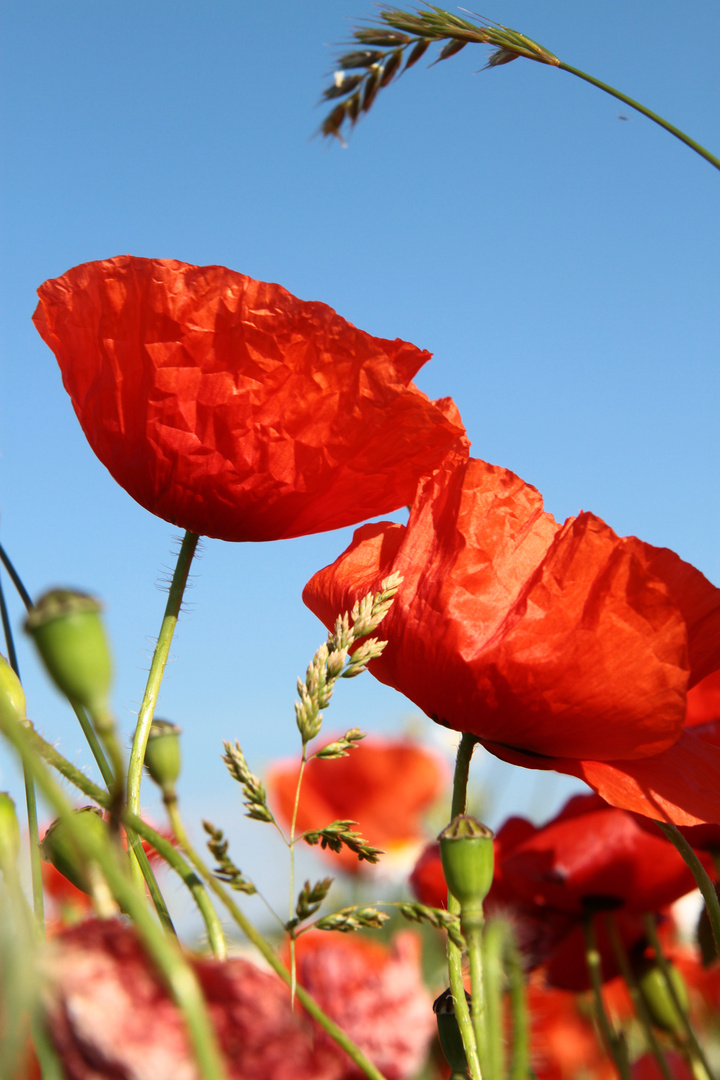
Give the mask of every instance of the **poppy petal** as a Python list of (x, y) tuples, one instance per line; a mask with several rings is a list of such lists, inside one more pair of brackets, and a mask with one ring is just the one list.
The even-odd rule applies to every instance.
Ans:
[(198, 267), (175, 261), (122, 257), (81, 265), (41, 286), (34, 324), (58, 359), (68, 393), (90, 445), (116, 480), (147, 510), (187, 530), (227, 540), (268, 540), (308, 534), (347, 525), (411, 503), (419, 478), (435, 469), (451, 448), (467, 445), (462, 426), (446, 407), (437, 407), (409, 381), (430, 355), (403, 341), (375, 338), (353, 327), (324, 304), (303, 302), (278, 285), (259, 282), (220, 266)]

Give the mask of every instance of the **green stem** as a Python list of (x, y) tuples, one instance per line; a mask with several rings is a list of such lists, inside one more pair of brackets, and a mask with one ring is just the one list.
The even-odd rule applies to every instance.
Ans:
[[(32, 777), (23, 765), (23, 774), (28, 824), (33, 908), (38, 933), (41, 939), (45, 937), (44, 902), (36, 796), (34, 784)], [(19, 668), (10, 619), (1, 580), (0, 581), (0, 613), (8, 654), (8, 662), (19, 679)]]
[(191, 564), (199, 538), (196, 534), (186, 531), (182, 542), (171, 584), (161, 627), (153, 657), (144, 695), (139, 713), (131, 752), (127, 778), (127, 804), (129, 812), (140, 815), (140, 793), (145, 750), (174, 631), (176, 626)]
[(684, 143), (715, 167), (720, 170), (720, 160), (705, 148), (676, 127), (638, 102), (592, 76), (559, 60), (557, 65), (560, 69), (568, 72), (608, 93), (642, 114), (657, 124)]
[[(175, 870), (192, 893), (198, 906), (204, 914), (206, 905), (212, 906), (202, 883), (172, 844), (136, 815), (123, 811), (122, 818), (125, 828), (149, 841), (171, 868)], [(28, 745), (83, 793), (105, 808), (109, 807), (109, 795), (91, 781), (39, 735), (29, 727), (26, 732)], [(386, 1080), (380, 1072), (337, 1024), (328, 1017), (301, 985), (296, 988), (297, 998), (306, 1010), (365, 1074), (371, 1080)], [(290, 987), (291, 975), (273, 949), (216, 880), (212, 878), (208, 882), (246, 937), (258, 950), (273, 970)]]
[(509, 1080), (527, 1080), (530, 1060), (530, 1028), (526, 994), (525, 976), (520, 953), (513, 933), (512, 926), (508, 925), (506, 929), (506, 968), (509, 985), (510, 1007), (512, 1019), (512, 1042)]
[(484, 978), (483, 927), (480, 923), (471, 927), (463, 926), (469, 961), (471, 993), (470, 1014), (481, 1071), (484, 1080), (500, 1080), (500, 1077), (488, 1070), (488, 1052), (485, 1027), (486, 1021), (486, 1002)]
[(503, 957), (505, 949), (505, 927), (501, 921), (494, 920), (485, 924), (483, 936), (483, 965), (482, 976), (484, 988), (484, 1061), (486, 1080), (505, 1080), (505, 1064), (503, 1010), (503, 984), (504, 980)]
[[(171, 798), (165, 797), (165, 803), (171, 825), (177, 841), (196, 870), (202, 877), (209, 881), (215, 880), (211, 872), (201, 859), (188, 839), (179, 811), (177, 797)], [(223, 960), (227, 959), (227, 947), (222, 925), (213, 906), (209, 904), (207, 913), (212, 912), (212, 917), (205, 919), (209, 942), (214, 956), (218, 959)]]
[(704, 899), (718, 954), (720, 955), (720, 902), (710, 879), (698, 857), (690, 845), (674, 824), (657, 820), (656, 823), (666, 837), (676, 848), (690, 869)]
[(112, 789), (114, 781), (113, 773), (97, 736), (83, 707), (76, 702), (70, 702), (100, 771), (102, 778), (108, 789)]
[[(302, 781), (306, 764), (306, 744), (303, 743), (301, 764), (297, 782), (289, 838), (289, 855), (290, 859), (289, 884), (289, 905), (288, 922), (292, 921), (294, 914), (295, 849), (295, 833)], [(294, 1004), (296, 989), (296, 943), (295, 934), (290, 932), (290, 952), (291, 1000)]]
[(602, 968), (600, 954), (597, 947), (592, 916), (587, 916), (583, 925), (585, 937), (586, 961), (593, 998), (595, 1018), (607, 1051), (612, 1059), (621, 1080), (631, 1080), (631, 1076), (624, 1039), (616, 1034), (607, 1013), (602, 995)]
[[(482, 1080), (481, 1070), (474, 1028), (465, 994), (462, 967), (462, 952), (448, 937), (447, 948), (449, 977), (457, 1021), (465, 1050), (471, 1080)], [(473, 734), (463, 733), (459, 742), (456, 759), (451, 806), (451, 820), (465, 812), (467, 801), (467, 791), (470, 763), (474, 748), (478, 741)], [(448, 911), (460, 915), (461, 909), (459, 902), (448, 892)]]
[(23, 583), (14, 566), (1, 543), (0, 545), (0, 560), (3, 564), (9, 576), (25, 607), (28, 612), (32, 609), (33, 605), (32, 601)]
[(646, 914), (644, 920), (646, 932), (662, 974), (668, 992), (681, 1022), (685, 1037), (683, 1041), (685, 1045), (681, 1046), (687, 1057), (696, 1077), (699, 1072), (704, 1072), (706, 1079), (711, 1080), (713, 1075), (708, 1062), (689, 1019), (686, 1009), (680, 1000), (671, 973), (670, 966), (663, 952), (656, 928), (654, 917), (650, 914)]
[(673, 1080), (672, 1072), (668, 1064), (658, 1039), (650, 1016), (636, 978), (629, 961), (626, 948), (618, 930), (616, 922), (612, 915), (607, 915), (606, 920), (606, 925), (616, 959), (633, 1002), (637, 1018), (644, 1032), (649, 1049), (655, 1058), (664, 1080)]
[(97, 863), (120, 906), (132, 919), (150, 957), (157, 967), (172, 997), (183, 1015), (201, 1074), (205, 1080), (225, 1080), (226, 1075), (201, 989), (193, 971), (172, 939), (167, 937), (156, 924), (134, 886), (127, 877), (112, 844), (102, 844), (92, 839), (85, 829), (79, 828), (71, 804), (32, 749), (27, 730), (21, 724), (3, 724), (3, 732), (19, 752), (47, 801), (64, 820), (69, 833), (85, 861)]

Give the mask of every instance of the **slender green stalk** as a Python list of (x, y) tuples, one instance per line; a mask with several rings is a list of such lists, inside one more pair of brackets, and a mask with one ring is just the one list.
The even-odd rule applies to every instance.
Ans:
[(32, 609), (33, 605), (32, 601), (23, 583), (14, 566), (1, 543), (0, 545), (0, 560), (3, 564), (13, 584), (25, 607), (28, 612)]
[(657, 124), (684, 143), (720, 171), (720, 160), (705, 148), (676, 127), (657, 114), (633, 99), (605, 83), (588, 74), (561, 61), (556, 66), (578, 77), (620, 100)]
[[(686, 1010), (677, 993), (676, 987), (671, 975), (670, 967), (663, 951), (657, 932), (654, 917), (647, 913), (644, 920), (646, 932), (662, 974), (668, 992), (679, 1017), (685, 1034), (684, 1045), (680, 1048), (685, 1052), (696, 1076), (701, 1072), (705, 1074), (705, 1080), (711, 1080), (713, 1075), (705, 1054), (698, 1040)], [(701, 1069), (696, 1069), (698, 1063)]]
[(98, 767), (103, 780), (108, 789), (112, 789), (114, 781), (113, 773), (93, 727), (83, 707), (76, 702), (70, 702)]
[(177, 945), (157, 925), (126, 874), (112, 845), (96, 843), (86, 831), (79, 827), (73, 813), (73, 808), (40, 759), (33, 751), (25, 729), (20, 724), (5, 724), (2, 731), (20, 754), (44, 796), (56, 812), (65, 820), (68, 831), (84, 859), (98, 864), (114, 896), (133, 921), (149, 955), (157, 967), (170, 993), (183, 1015), (201, 1074), (205, 1080), (225, 1080), (226, 1073), (221, 1059), (203, 995), (194, 972), (182, 955)]
[[(482, 1080), (482, 1076), (474, 1027), (465, 995), (462, 967), (462, 951), (448, 938), (447, 947), (449, 976), (456, 1016), (466, 1054), (471, 1080)], [(470, 763), (477, 739), (473, 734), (463, 733), (458, 746), (454, 776), (451, 809), (451, 820), (465, 812), (467, 800), (467, 791)], [(459, 902), (449, 892), (448, 897), (448, 911), (459, 916), (461, 909)]]
[[(138, 816), (124, 810), (122, 820), (129, 833), (136, 834), (149, 842), (168, 864), (181, 878), (191, 892), (204, 917), (207, 908), (212, 906), (202, 883), (173, 845)], [(109, 795), (90, 780), (30, 727), (26, 731), (27, 745), (87, 796), (106, 809), (109, 805)], [(347, 1054), (370, 1080), (385, 1080), (380, 1072), (337, 1024), (328, 1017), (301, 985), (296, 988), (296, 996), (306, 1010)], [(248, 919), (217, 880), (213, 878), (207, 881), (245, 936), (258, 950), (273, 970), (290, 987), (290, 974), (272, 947)]]
[(505, 1080), (505, 1058), (503, 1008), (504, 975), (503, 960), (505, 949), (505, 927), (500, 920), (493, 920), (485, 924), (483, 936), (483, 964), (482, 977), (484, 988), (484, 1052), (483, 1059), (485, 1080)]
[(657, 1063), (664, 1080), (673, 1080), (672, 1072), (668, 1064), (658, 1039), (650, 1016), (636, 978), (629, 961), (626, 948), (618, 930), (616, 922), (612, 915), (608, 915), (605, 919), (610, 939), (617, 962), (633, 1002), (637, 1018), (643, 1030), (649, 1048)]
[[(213, 874), (199, 856), (190, 842), (185, 830), (179, 811), (177, 798), (166, 798), (165, 803), (171, 825), (177, 841), (192, 864), (200, 875), (208, 881), (215, 881)], [(212, 912), (211, 918), (205, 918), (209, 942), (214, 956), (218, 959), (223, 960), (227, 958), (227, 947), (222, 925), (213, 906), (208, 904), (207, 916)]]
[[(23, 772), (28, 826), (33, 908), (37, 930), (41, 938), (45, 937), (44, 902), (36, 796), (34, 783), (32, 777), (23, 764)], [(10, 666), (19, 678), (19, 667), (12, 629), (1, 580), (0, 581), (0, 613)]]
[(718, 954), (720, 955), (720, 902), (708, 874), (693, 849), (674, 824), (657, 820), (656, 823), (666, 837), (676, 848), (690, 869), (704, 899)]
[(154, 652), (144, 695), (139, 712), (130, 758), (127, 777), (127, 803), (129, 812), (140, 815), (140, 794), (145, 751), (162, 680), (192, 561), (199, 538), (195, 533), (186, 532), (182, 542), (170, 588), (160, 632)]
[[(297, 782), (288, 844), (290, 861), (289, 880), (289, 905), (288, 922), (292, 921), (294, 914), (295, 848), (295, 833), (302, 781), (307, 760), (306, 755), (306, 744), (304, 741), (302, 751), (302, 759)], [(290, 963), (291, 985), (291, 1000), (294, 1004), (296, 988), (296, 941), (295, 934), (291, 932), (290, 937)]]
[(525, 974), (523, 968), (521, 956), (511, 926), (506, 926), (506, 969), (509, 985), (510, 1006), (512, 1021), (512, 1041), (509, 1080), (527, 1080), (529, 1073), (530, 1051), (530, 1028), (526, 994)]
[(607, 1013), (602, 995), (602, 968), (600, 954), (597, 947), (592, 917), (588, 916), (584, 922), (586, 961), (593, 998), (595, 1018), (607, 1051), (614, 1063), (621, 1080), (631, 1080), (629, 1064), (624, 1039), (616, 1034)]

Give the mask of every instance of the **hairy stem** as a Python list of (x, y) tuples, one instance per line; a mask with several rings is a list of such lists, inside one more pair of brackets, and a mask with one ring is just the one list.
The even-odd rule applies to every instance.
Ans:
[[(199, 856), (190, 842), (184, 827), (179, 811), (177, 797), (169, 798), (165, 797), (165, 803), (171, 825), (177, 841), (192, 864), (200, 875), (208, 881), (215, 881), (212, 873)], [(213, 906), (209, 904), (203, 913), (205, 920), (210, 945), (214, 956), (218, 959), (223, 960), (227, 958), (227, 947), (222, 925)]]

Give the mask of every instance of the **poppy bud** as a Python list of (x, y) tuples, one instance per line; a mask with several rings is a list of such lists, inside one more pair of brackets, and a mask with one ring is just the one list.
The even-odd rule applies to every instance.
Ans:
[(468, 916), (482, 917), (482, 905), (491, 887), (494, 871), (493, 832), (488, 828), (469, 815), (458, 815), (439, 835), (441, 861), (448, 889), (461, 905), (461, 916), (464, 926)]
[[(63, 818), (58, 818), (51, 824), (40, 844), (42, 858), (53, 865), (58, 872), (80, 890), (89, 894), (91, 890), (86, 867), (81, 862), (77, 848), (66, 822)], [(106, 840), (108, 833), (107, 826), (99, 809), (93, 806), (86, 806), (74, 812), (73, 816), (77, 825), (85, 830), (89, 838), (101, 841)]]
[(689, 1002), (687, 987), (681, 974), (673, 965), (669, 965), (668, 974), (675, 994), (672, 993), (659, 964), (652, 964), (638, 978), (638, 984), (654, 1024), (663, 1031), (684, 1037), (685, 1030), (680, 1013), (675, 1002), (676, 997), (683, 1012), (687, 1013)]
[[(466, 1056), (455, 1012), (454, 1001), (449, 987), (433, 1002), (433, 1010), (436, 1016), (438, 1036), (442, 1050), (453, 1076), (466, 1077), (468, 1068)], [(466, 1000), (470, 1003), (470, 995), (466, 992)]]
[(152, 779), (161, 789), (166, 800), (175, 798), (175, 784), (180, 773), (181, 761), (179, 736), (182, 730), (178, 725), (166, 720), (154, 719), (151, 725), (144, 760), (145, 764)]
[(10, 723), (24, 720), (26, 716), (26, 701), (23, 689), (18, 676), (4, 657), (0, 654), (0, 721)]
[(106, 634), (100, 617), (101, 605), (96, 599), (86, 594), (66, 589), (55, 589), (43, 595), (26, 619), (25, 629), (33, 637), (47, 670), (58, 688), (71, 701), (87, 709), (96, 727), (105, 730), (109, 723), (107, 700), (112, 678), (112, 665)]
[(20, 848), (20, 833), (13, 799), (3, 791), (0, 795), (0, 871), (5, 872), (15, 866)]

